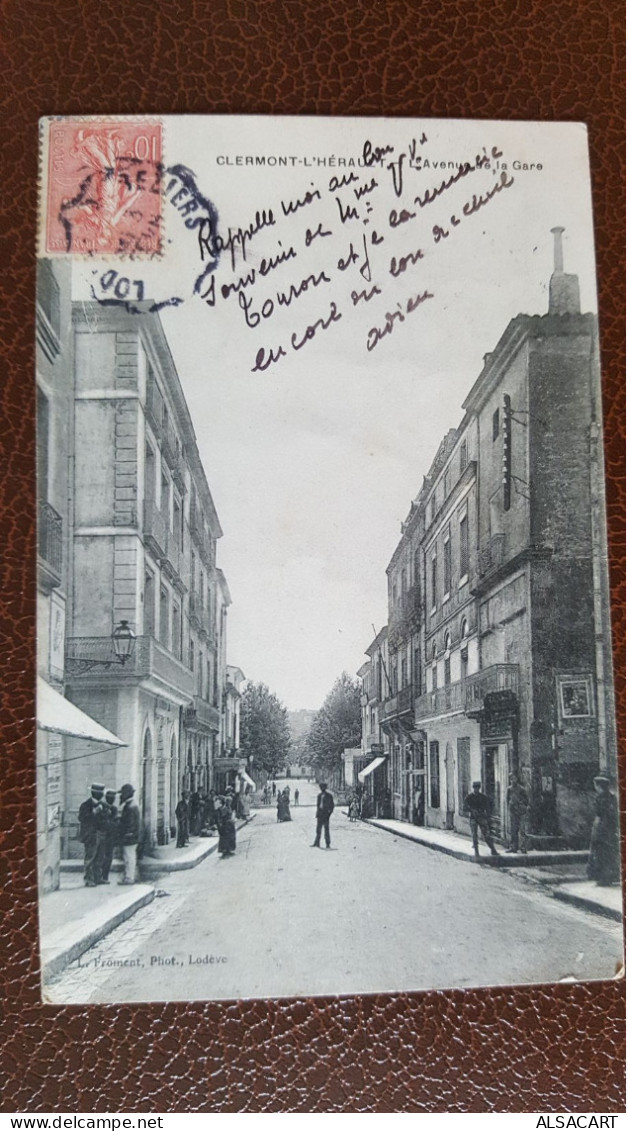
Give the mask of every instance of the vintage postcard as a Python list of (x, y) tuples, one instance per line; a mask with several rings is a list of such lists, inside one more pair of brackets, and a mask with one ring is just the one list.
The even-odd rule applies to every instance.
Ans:
[(586, 127), (578, 123), (153, 116), (42, 119), (37, 304), (38, 584), (37, 815), (42, 991), (46, 1003), (158, 1001), (357, 994), (621, 977), (623, 941), (594, 243)]

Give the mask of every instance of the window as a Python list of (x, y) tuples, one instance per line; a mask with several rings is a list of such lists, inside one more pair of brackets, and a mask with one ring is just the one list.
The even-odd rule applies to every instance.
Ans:
[(199, 650), (197, 674), (197, 694), (201, 699), (203, 696), (203, 686), (204, 670), (203, 657), (201, 651)]
[(414, 651), (414, 687), (415, 695), (420, 695), (420, 649), (416, 648)]
[(440, 808), (440, 773), (439, 744), (436, 740), (429, 743), (429, 765), (430, 807), (435, 808)]
[(500, 431), (500, 419), (499, 408), (494, 411), (492, 422), (492, 438), (494, 442), (498, 438)]
[(154, 503), (156, 487), (155, 470), (155, 454), (150, 444), (146, 444), (145, 453), (144, 488), (146, 501), (150, 504)]
[(459, 454), (460, 462), (460, 476), (464, 471), (468, 463), (468, 450), (467, 441), (466, 439), (462, 441)]
[(460, 539), (460, 579), (464, 578), (468, 574), (469, 568), (469, 550), (468, 527), (468, 518), (466, 514), (460, 519), (459, 527)]
[(178, 498), (174, 495), (173, 502), (173, 532), (175, 544), (179, 547), (181, 546), (181, 506)]
[(417, 548), (414, 553), (414, 582), (415, 586), (418, 586), (420, 578), (420, 550)]
[(168, 592), (163, 585), (160, 589), (160, 611), (159, 638), (160, 642), (164, 647), (168, 647), (169, 639), (169, 597)]
[(445, 470), (443, 482), (444, 494), (445, 499), (448, 497), (450, 489), (450, 473), (449, 468)]
[(172, 615), (172, 651), (178, 660), (181, 656), (181, 607), (177, 603), (173, 602)]
[(397, 603), (398, 593), (397, 588), (397, 584), (393, 582), (392, 589), (392, 600), (393, 606)]
[(189, 641), (189, 658), (188, 665), (190, 670), (194, 673), (195, 663), (195, 652), (193, 639)]
[(430, 522), (434, 519), (436, 511), (436, 494), (435, 491), (430, 500), (430, 511), (429, 509), (430, 517)]
[(438, 663), (434, 662), (432, 668), (432, 691), (436, 691), (438, 685), (437, 668), (437, 664)]
[(48, 498), (49, 472), (49, 405), (48, 398), (37, 387), (37, 430), (36, 434), (37, 440), (37, 483), (39, 502), (47, 502)]
[(444, 682), (445, 686), (449, 686), (451, 682), (451, 660), (449, 655), (446, 655), (444, 662)]
[(164, 518), (167, 530), (170, 530), (170, 486), (168, 478), (164, 471), (162, 469), (161, 478), (161, 511)]
[(205, 598), (205, 591), (204, 574), (201, 568), (199, 571), (199, 599), (200, 611), (202, 612), (204, 608)]
[(401, 573), (401, 591), (402, 597), (406, 595), (407, 589), (407, 572), (405, 566)]
[(431, 582), (432, 604), (432, 612), (435, 612), (437, 600), (437, 558), (435, 553), (431, 561)]
[(146, 571), (144, 582), (144, 599), (143, 622), (143, 634), (149, 636), (155, 636), (155, 581), (154, 576), (150, 571)]
[(461, 679), (464, 680), (468, 673), (468, 650), (465, 646), (461, 651)]
[(407, 658), (403, 657), (401, 664), (401, 688), (406, 688), (408, 681), (408, 671)]
[(452, 571), (451, 542), (450, 538), (448, 535), (444, 543), (444, 600), (448, 597), (451, 591)]

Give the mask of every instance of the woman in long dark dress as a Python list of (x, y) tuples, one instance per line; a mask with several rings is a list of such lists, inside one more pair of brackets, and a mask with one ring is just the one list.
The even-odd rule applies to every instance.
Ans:
[(236, 850), (236, 835), (235, 818), (229, 797), (217, 799), (221, 805), (215, 804), (215, 810), (219, 833), (218, 852), (222, 857), (233, 855)]
[(278, 794), (277, 809), (277, 821), (282, 822), (291, 821), (290, 805), (289, 800), (289, 793), (285, 789)]
[(617, 806), (615, 798), (610, 789), (610, 780), (604, 776), (599, 776), (594, 779), (595, 793), (595, 816), (592, 828), (588, 866), (588, 878), (597, 882), (597, 886), (608, 886), (619, 881), (620, 877), (619, 860), (619, 835)]

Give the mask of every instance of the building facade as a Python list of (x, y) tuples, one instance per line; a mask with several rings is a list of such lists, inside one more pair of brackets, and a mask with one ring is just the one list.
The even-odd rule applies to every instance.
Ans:
[(560, 229), (554, 229), (555, 255), (547, 315), (513, 318), (466, 397), (462, 422), (445, 435), (402, 529), (402, 536), (389, 566), (388, 697), (380, 706), (382, 725), (388, 737), (387, 770), (393, 817), (467, 833), (465, 799), (477, 779), (491, 800), (495, 834), (505, 842), (509, 836), (507, 793), (510, 774), (518, 774), (530, 794), (529, 831), (537, 846), (587, 845), (592, 821), (593, 778), (599, 771), (615, 774), (615, 743), (604, 515), (604, 489), (597, 323), (593, 315), (580, 313), (578, 279), (564, 272)]
[[(71, 700), (127, 742), (124, 751), (109, 750), (83, 761), (79, 742), (65, 776), (69, 829), (94, 777), (118, 787), (126, 780), (135, 786), (148, 842), (164, 845), (175, 835), (174, 809), (182, 789), (203, 791), (211, 788), (223, 729), (223, 696), (226, 685), (226, 584), (216, 565), (216, 543), (222, 532), (197, 447), (193, 426), (178, 376), (158, 315), (146, 312), (139, 318), (117, 308), (82, 302), (74, 306), (74, 432), (72, 471), (71, 601), (66, 646), (67, 692)], [(136, 637), (127, 663), (116, 662), (111, 635), (122, 624)]]
[[(57, 261), (41, 260), (38, 265), (36, 321), (37, 502), (38, 508), (37, 581), (38, 675), (60, 695), (65, 691), (65, 639), (69, 576), (69, 465), (67, 457), (73, 438), (72, 337), (71, 303), (69, 289), (70, 265)], [(58, 887), (63, 816), (65, 808), (64, 780), (65, 738), (62, 734), (37, 728), (37, 840), (40, 890), (42, 894)]]

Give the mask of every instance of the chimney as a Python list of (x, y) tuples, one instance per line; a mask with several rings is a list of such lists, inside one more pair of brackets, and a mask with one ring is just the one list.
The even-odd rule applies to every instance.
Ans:
[(550, 279), (549, 292), (549, 315), (580, 314), (580, 300), (578, 275), (564, 274), (562, 235), (565, 229), (559, 226), (551, 229), (554, 239), (554, 269)]

